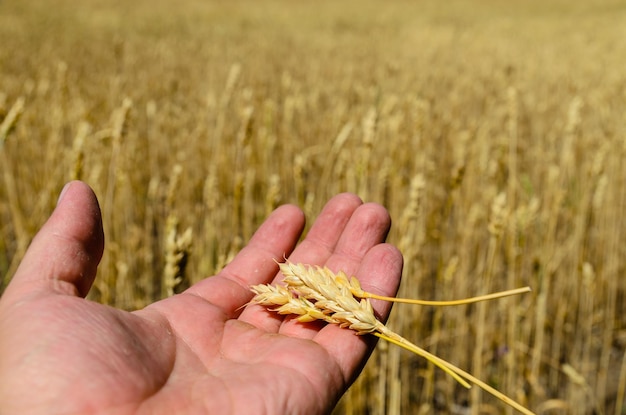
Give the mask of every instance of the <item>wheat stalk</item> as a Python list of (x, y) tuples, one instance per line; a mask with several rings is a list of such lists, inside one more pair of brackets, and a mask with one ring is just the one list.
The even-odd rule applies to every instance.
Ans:
[(473, 383), (524, 414), (530, 415), (532, 412), (513, 400), (465, 371), (417, 346), (391, 330), (376, 318), (369, 297), (388, 301), (435, 305), (453, 305), (486, 300), (529, 291), (529, 288), (525, 288), (452, 302), (429, 302), (380, 296), (364, 291), (355, 277), (349, 277), (342, 271), (335, 273), (326, 267), (297, 264), (287, 261), (279, 264), (283, 277), (283, 285), (264, 284), (251, 286), (251, 290), (256, 294), (250, 303), (272, 307), (271, 310), (283, 315), (297, 315), (296, 320), (300, 322), (310, 322), (319, 320), (353, 330), (359, 335), (372, 334), (425, 358), (449, 374), (462, 385), (468, 388)]
[(0, 148), (4, 143), (9, 134), (15, 126), (20, 117), (24, 111), (25, 103), (25, 97), (19, 97), (9, 111), (0, 124)]

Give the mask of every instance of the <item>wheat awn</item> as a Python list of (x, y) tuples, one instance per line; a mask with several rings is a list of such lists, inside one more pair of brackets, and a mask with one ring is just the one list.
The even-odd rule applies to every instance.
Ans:
[(283, 275), (283, 285), (264, 284), (251, 286), (251, 290), (256, 294), (250, 303), (271, 307), (271, 310), (283, 315), (297, 315), (296, 321), (305, 322), (319, 320), (353, 330), (359, 335), (372, 334), (425, 358), (455, 378), (459, 383), (468, 388), (473, 383), (524, 414), (533, 414), (531, 411), (477, 378), (448, 362), (430, 353), (402, 337), (388, 328), (376, 318), (369, 298), (398, 302), (433, 305), (448, 305), (463, 304), (497, 298), (529, 291), (528, 287), (464, 300), (441, 302), (431, 302), (380, 296), (363, 290), (355, 277), (350, 278), (342, 271), (334, 273), (327, 267), (314, 266), (286, 261), (278, 264)]

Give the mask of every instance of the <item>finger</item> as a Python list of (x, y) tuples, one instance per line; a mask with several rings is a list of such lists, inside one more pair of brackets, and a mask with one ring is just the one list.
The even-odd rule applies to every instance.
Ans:
[(266, 283), (272, 280), (278, 271), (278, 267), (275, 261), (290, 253), (293, 249), (299, 238), (305, 223), (304, 215), (300, 209), (291, 205), (284, 205), (274, 211), (255, 233), (246, 247), (215, 277), (208, 278), (187, 289), (187, 293), (197, 295), (218, 306), (225, 312), (227, 317), (231, 318), (236, 315), (239, 308), (251, 299), (253, 294), (250, 290), (250, 285)]
[[(323, 264), (332, 253), (353, 213), (363, 203), (358, 197), (352, 194), (345, 193), (333, 197), (325, 206), (312, 226), (305, 239), (290, 257), (290, 261), (316, 264)], [(248, 307), (241, 315), (240, 319), (269, 332), (277, 332), (284, 318), (270, 312), (260, 306)], [(274, 270), (275, 276), (277, 271), (277, 266)]]
[(40, 288), (47, 293), (69, 294), (84, 297), (88, 292), (94, 280), (99, 262), (102, 256), (104, 245), (104, 237), (100, 210), (96, 196), (86, 183), (72, 181), (65, 186), (53, 213), (33, 240), (11, 282), (7, 288), (7, 295), (26, 294)]
[[(348, 193), (343, 193), (334, 197), (327, 203), (314, 223), (306, 237), (289, 258), (291, 262), (323, 265), (334, 252), (349, 222), (353, 222), (355, 212), (363, 206), (363, 202), (356, 195)], [(351, 232), (350, 236), (355, 236)]]
[(354, 213), (339, 240), (331, 258), (326, 262), (337, 262), (343, 265), (349, 263), (353, 265), (360, 264), (362, 260), (372, 247), (385, 241), (391, 225), (391, 220), (388, 211), (381, 205), (374, 203), (367, 203), (362, 206)]

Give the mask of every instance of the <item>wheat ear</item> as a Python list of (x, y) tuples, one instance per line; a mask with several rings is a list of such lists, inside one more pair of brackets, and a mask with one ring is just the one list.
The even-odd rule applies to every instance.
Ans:
[[(388, 328), (376, 318), (369, 298), (397, 300), (393, 298), (378, 296), (362, 290), (356, 277), (349, 278), (344, 272), (334, 273), (326, 267), (297, 264), (287, 261), (279, 264), (283, 277), (283, 285), (255, 285), (250, 288), (256, 294), (250, 303), (272, 307), (271, 310), (284, 315), (296, 315), (299, 322), (308, 322), (319, 320), (353, 330), (359, 335), (372, 334), (425, 358), (449, 374), (462, 385), (469, 388), (471, 382), (524, 414), (533, 415), (529, 410), (465, 371), (417, 346)], [(505, 295), (512, 295), (510, 291), (503, 293), (471, 299), (471, 302), (494, 298)], [(460, 300), (459, 304), (465, 304), (467, 300)], [(438, 302), (433, 302), (439, 305), (451, 305)]]

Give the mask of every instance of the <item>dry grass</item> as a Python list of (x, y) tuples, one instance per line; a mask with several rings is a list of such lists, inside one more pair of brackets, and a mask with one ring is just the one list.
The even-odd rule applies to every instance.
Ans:
[[(184, 275), (189, 284), (215, 272), (237, 253), (270, 209), (283, 202), (298, 203), (312, 220), (328, 198), (340, 191), (357, 192), (362, 198), (386, 205), (395, 221), (389, 240), (401, 248), (407, 260), (401, 296), (436, 300), (468, 297), (530, 284), (533, 294), (494, 303), (435, 309), (398, 304), (388, 326), (474, 374), (538, 413), (622, 413), (626, 380), (626, 308), (624, 283), (626, 183), (625, 155), (626, 11), (621, 1), (556, 1), (474, 2), (400, 1), (382, 6), (375, 1), (317, 2), (314, 15), (307, 4), (273, 0), (260, 4), (245, 2), (144, 1), (2, 0), (0, 8), (0, 118), (2, 122), (0, 153), (0, 275), (7, 281), (31, 239), (50, 212), (65, 181), (79, 177), (94, 187), (102, 203), (107, 245), (92, 299), (127, 308), (141, 307), (171, 290), (165, 282), (169, 216), (194, 235)], [(382, 343), (337, 411), (345, 414), (500, 412), (491, 396), (470, 393), (423, 360)]]

